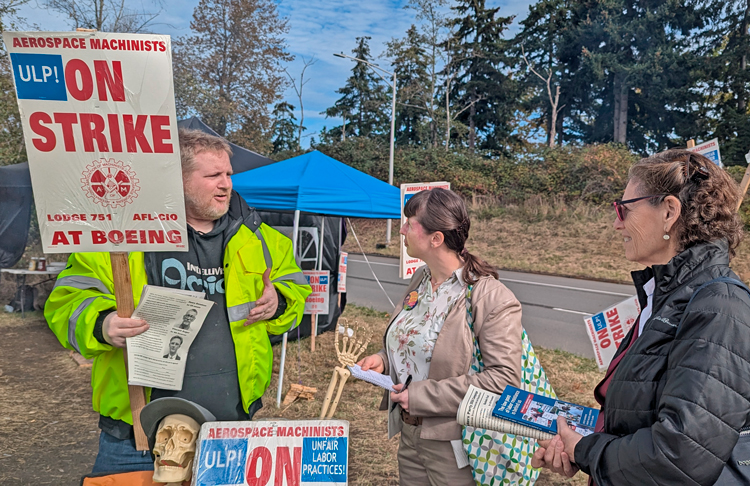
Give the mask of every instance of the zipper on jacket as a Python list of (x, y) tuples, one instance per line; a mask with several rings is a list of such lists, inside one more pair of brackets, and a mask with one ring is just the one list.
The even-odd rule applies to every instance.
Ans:
[(740, 437), (749, 436), (750, 436), (750, 426), (746, 427), (744, 427), (740, 429), (740, 434), (739, 432)]

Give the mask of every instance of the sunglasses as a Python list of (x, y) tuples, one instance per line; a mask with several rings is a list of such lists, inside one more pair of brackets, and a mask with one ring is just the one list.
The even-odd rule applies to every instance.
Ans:
[(660, 197), (664, 197), (670, 194), (659, 194), (657, 195), (652, 195), (635, 198), (627, 200), (615, 200), (613, 203), (616, 215), (619, 221), (623, 222), (627, 214), (627, 209), (625, 205), (646, 199), (650, 199)]

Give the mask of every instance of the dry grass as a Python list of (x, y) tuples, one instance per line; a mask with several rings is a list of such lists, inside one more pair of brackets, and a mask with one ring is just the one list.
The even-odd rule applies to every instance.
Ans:
[[(79, 484), (80, 477), (90, 471), (98, 446), (97, 415), (91, 409), (90, 368), (79, 368), (48, 329), (41, 313), (34, 312), (22, 320), (19, 315), (0, 314), (0, 409), (0, 485), (50, 484)], [(347, 382), (335, 418), (350, 421), (350, 485), (395, 485), (398, 481), (397, 460), (398, 438), (387, 440), (386, 414), (377, 410), (382, 396), (377, 387), (353, 379)], [(319, 416), (324, 395), (337, 360), (333, 346), (333, 333), (317, 337), (316, 353), (310, 353), (310, 339), (289, 343), (287, 355), (285, 392), (291, 382), (318, 388), (315, 400), (296, 402), (286, 409), (276, 409), (275, 400), (280, 346), (274, 346), (275, 368), (271, 386), (264, 397), (265, 406), (255, 418), (282, 417), (288, 419), (313, 419)], [(559, 396), (568, 400), (593, 406), (592, 390), (602, 375), (591, 360), (563, 352), (537, 349), (540, 358)], [(387, 321), (387, 314), (349, 305), (344, 315), (352, 325), (356, 319), (373, 331), (373, 337), (367, 352), (378, 351)], [(583, 474), (567, 482), (543, 471), (537, 485), (542, 486), (573, 484), (582, 486), (586, 483)]]
[[(548, 200), (535, 196), (518, 205), (501, 205), (490, 202), (474, 204), (471, 209), (472, 221), (471, 236), (466, 246), (469, 250), (502, 269), (618, 282), (630, 283), (630, 272), (642, 267), (625, 259), (620, 238), (612, 226), (614, 215), (610, 208), (582, 203), (569, 204), (561, 200)], [(374, 245), (385, 240), (385, 220), (352, 220), (365, 252), (398, 257), (398, 241), (395, 236), (391, 248), (379, 249)], [(746, 281), (750, 280), (750, 240), (746, 239), (739, 247), (737, 256), (732, 263), (732, 269)], [(351, 234), (345, 243), (345, 250), (354, 253), (360, 252)]]
[[(346, 384), (334, 418), (350, 421), (350, 437), (349, 480), (351, 485), (389, 485), (398, 483), (397, 458), (398, 438), (387, 439), (387, 415), (377, 410), (383, 395), (376, 387), (360, 380), (350, 379)], [(288, 389), (290, 383), (301, 383), (306, 386), (316, 387), (318, 391), (314, 401), (297, 401), (286, 409), (275, 409), (280, 352), (274, 349), (274, 373), (271, 384), (263, 399), (264, 407), (255, 417), (280, 417), (288, 419), (310, 419), (319, 417), (323, 400), (335, 366), (339, 365), (334, 348), (334, 335), (330, 332), (316, 338), (316, 353), (310, 353), (310, 338), (288, 344), (284, 392)], [(351, 327), (355, 321), (366, 324), (374, 335), (365, 353), (372, 354), (382, 347), (381, 339), (387, 324), (386, 314), (359, 307), (348, 305), (344, 315)]]
[(25, 320), (19, 315), (0, 314), (0, 420), (0, 485), (57, 484), (79, 484), (81, 476), (91, 471), (98, 444), (99, 431), (97, 427), (98, 415), (91, 410), (90, 369), (78, 367), (69, 354), (57, 341), (39, 312), (27, 313)]
[(365, 252), (369, 254), (375, 254), (387, 256), (398, 257), (400, 249), (399, 220), (393, 220), (392, 229), (392, 243), (388, 248), (383, 247), (386, 237), (386, 220), (361, 219), (351, 218), (350, 220), (353, 226), (353, 231), (350, 225), (346, 241), (342, 249), (351, 253), (361, 253), (354, 235), (355, 234)]
[[(398, 437), (387, 440), (387, 413), (378, 411), (382, 395), (379, 389), (362, 381), (351, 379), (346, 385), (334, 418), (350, 421), (350, 485), (398, 485), (397, 453), (398, 449)], [(288, 348), (284, 392), (288, 389), (289, 383), (301, 383), (306, 386), (315, 386), (318, 390), (315, 401), (297, 401), (287, 408), (279, 410), (274, 407), (278, 374), (273, 375), (271, 386), (263, 399), (265, 406), (255, 417), (281, 417), (287, 419), (310, 419), (320, 416), (323, 399), (334, 368), (338, 363), (334, 350), (333, 333), (328, 333), (317, 338), (315, 354), (310, 352), (310, 339), (303, 339), (301, 343), (291, 343)], [(593, 361), (566, 352), (537, 349), (538, 354), (558, 395), (563, 399), (594, 406), (592, 391), (602, 376)], [(373, 331), (373, 338), (366, 352), (373, 353), (381, 348), (383, 334), (388, 320), (386, 314), (364, 308), (348, 305), (345, 314), (351, 326), (356, 319)], [(565, 481), (543, 471), (537, 486), (549, 486), (563, 484), (585, 485), (586, 481), (582, 474), (570, 481)], [(280, 352), (275, 349), (275, 372), (278, 368)]]

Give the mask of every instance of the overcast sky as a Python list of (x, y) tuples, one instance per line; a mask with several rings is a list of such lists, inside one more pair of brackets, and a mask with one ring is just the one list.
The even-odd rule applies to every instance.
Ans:
[[(298, 78), (303, 64), (302, 58), (309, 59), (314, 56), (318, 61), (306, 71), (305, 78), (310, 80), (304, 87), (305, 121), (307, 140), (303, 143), (308, 146), (310, 134), (316, 136), (323, 126), (335, 126), (341, 124), (340, 120), (327, 119), (320, 113), (333, 104), (339, 96), (334, 91), (344, 85), (352, 67), (351, 61), (334, 57), (334, 51), (350, 54), (355, 44), (355, 38), (361, 36), (371, 36), (371, 53), (377, 57), (385, 48), (385, 43), (395, 37), (402, 37), (410, 25), (415, 22), (414, 11), (402, 8), (407, 3), (402, 0), (280, 0), (278, 6), (280, 15), (289, 19), (289, 32), (287, 36), (288, 51), (296, 57), (287, 67), (289, 72)], [(190, 33), (190, 20), (198, 0), (161, 0), (162, 11), (150, 29), (155, 33), (182, 36)], [(44, 8), (39, 0), (33, 0), (21, 7), (19, 13), (29, 25), (34, 25), (41, 30), (54, 31), (69, 30), (71, 25), (65, 17), (54, 11)], [(527, 15), (531, 0), (487, 0), (488, 7), (501, 6), (500, 15), (505, 16), (516, 15), (516, 20), (509, 34), (516, 33), (518, 21)], [(158, 5), (147, 0), (131, 0), (131, 4), (137, 8), (144, 4), (146, 11), (159, 11)], [(287, 101), (295, 106), (299, 104), (295, 93), (290, 87), (285, 94)], [(387, 61), (383, 60), (382, 65), (387, 68)]]

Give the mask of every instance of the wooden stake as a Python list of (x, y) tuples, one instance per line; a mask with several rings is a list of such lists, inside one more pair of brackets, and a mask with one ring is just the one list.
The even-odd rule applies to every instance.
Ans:
[(695, 147), (695, 140), (693, 139), (691, 139), (687, 141), (687, 148), (691, 148)]
[[(114, 287), (118, 317), (129, 318), (134, 311), (134, 304), (132, 284), (129, 267), (127, 252), (110, 252), (110, 258), (112, 267)], [(145, 392), (144, 388), (140, 386), (128, 385), (128, 389), (137, 451), (145, 451), (149, 450), (147, 438), (143, 430), (140, 420), (140, 412), (146, 404)], [(127, 352), (123, 348), (123, 357), (127, 371)]]
[(313, 314), (311, 317), (311, 352), (315, 352), (315, 346), (318, 324), (318, 314)]
[(744, 197), (747, 192), (748, 188), (750, 185), (750, 163), (745, 171), (742, 181), (740, 185), (741, 193), (740, 191), (740, 196), (736, 210), (739, 211), (744, 199)]

